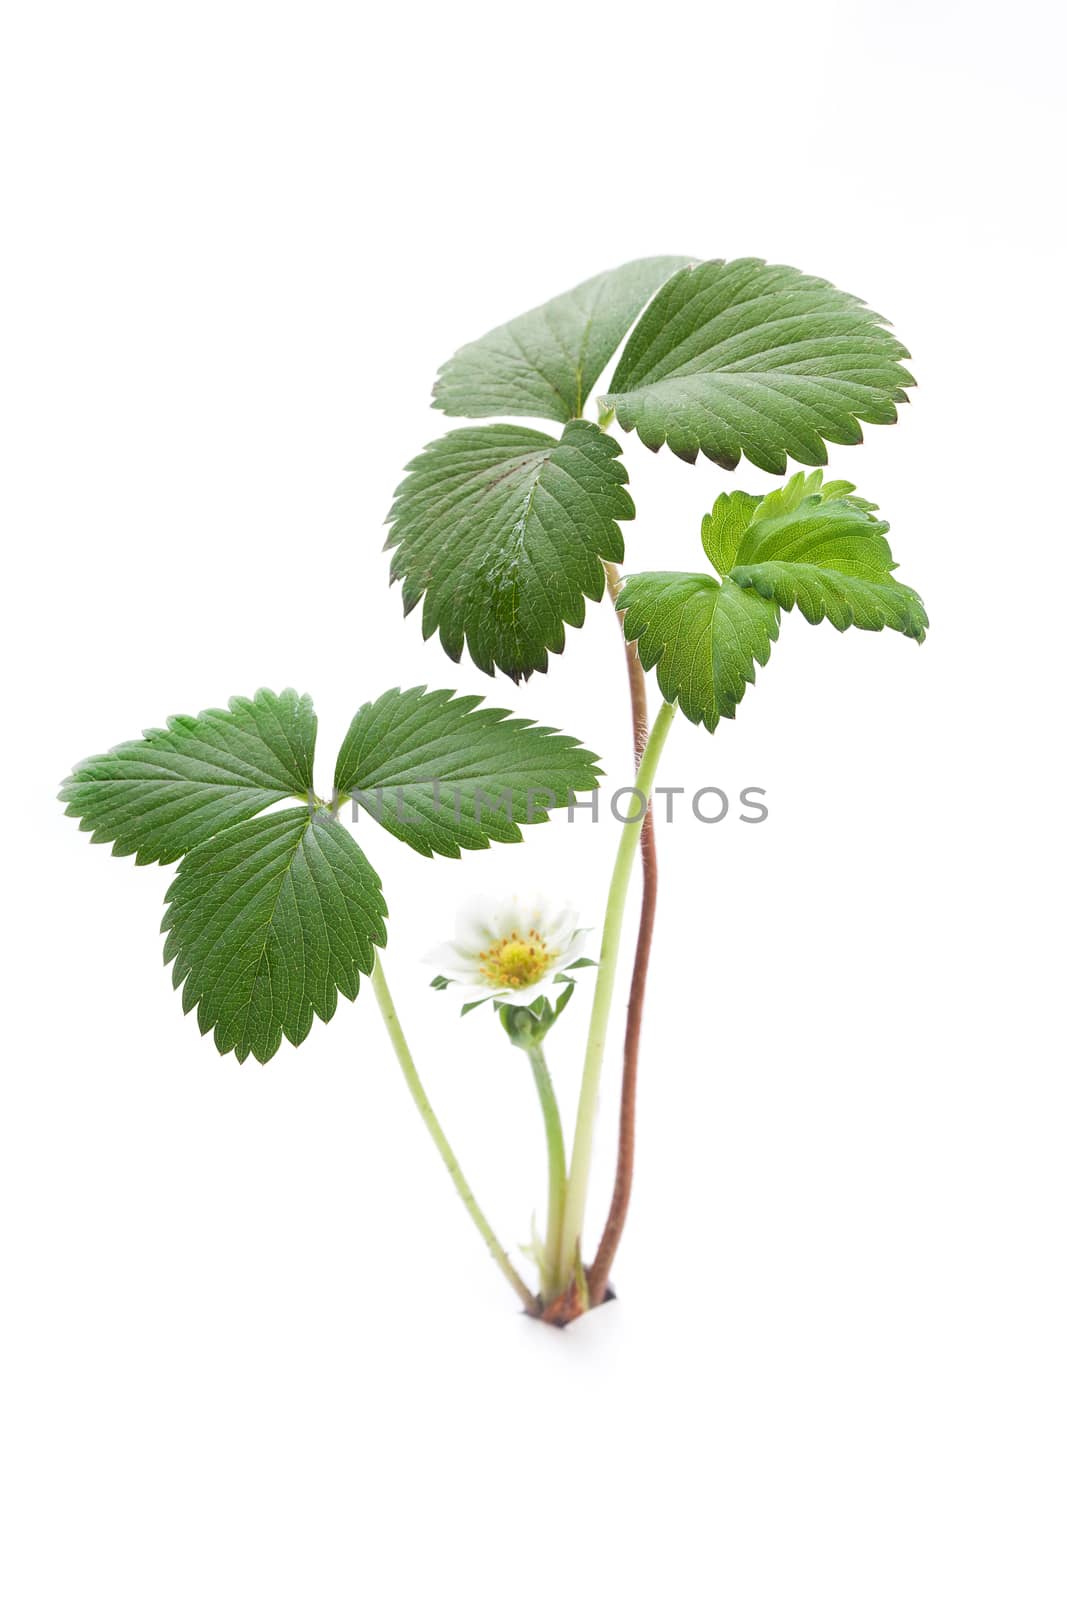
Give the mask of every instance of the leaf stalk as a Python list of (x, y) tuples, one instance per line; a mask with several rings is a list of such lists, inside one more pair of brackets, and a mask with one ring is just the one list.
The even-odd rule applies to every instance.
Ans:
[[(588, 1291), (592, 1306), (603, 1302), (627, 1217), (632, 1192), (636, 1143), (636, 1096), (644, 1002), (656, 914), (658, 887), (658, 866), (652, 805), (650, 796), (641, 829), (642, 891), (638, 930), (626, 1017), (615, 1180), (610, 1207), (598, 1249), (588, 1276)], [(622, 634), (629, 684), (635, 769), (640, 763), (648, 737), (648, 708), (646, 680), (635, 643), (625, 641), (623, 613), (616, 612)], [(617, 603), (624, 579), (614, 564), (604, 563), (611, 600)]]
[(561, 1260), (569, 1263), (578, 1260), (590, 1177), (594, 1125), (621, 939), (627, 890), (658, 763), (676, 711), (675, 704), (664, 702), (650, 731), (640, 760), (627, 821), (623, 824), (606, 905), (599, 960), (573, 1144), (561, 1239)]

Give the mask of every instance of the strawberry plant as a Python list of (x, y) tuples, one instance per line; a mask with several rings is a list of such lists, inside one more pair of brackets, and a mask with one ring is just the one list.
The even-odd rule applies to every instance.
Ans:
[[(322, 795), (314, 788), (315, 711), (292, 690), (232, 700), (227, 709), (180, 717), (73, 769), (60, 796), (92, 837), (143, 863), (178, 864), (166, 893), (164, 953), (185, 1006), (221, 1052), (268, 1061), (285, 1040), (296, 1046), (368, 977), (409, 1089), (469, 1214), (526, 1311), (560, 1327), (605, 1300), (629, 1205), (634, 1167), (638, 1054), (658, 888), (651, 793), (676, 711), (713, 734), (769, 661), (786, 612), (839, 629), (892, 630), (921, 643), (928, 623), (920, 596), (897, 580), (885, 522), (849, 481), (824, 479), (828, 444), (859, 444), (864, 424), (892, 424), (912, 382), (901, 343), (865, 303), (791, 267), (658, 256), (603, 273), (466, 345), (439, 370), (433, 405), (472, 424), (443, 433), (409, 463), (389, 514), (392, 577), (428, 639), (436, 635), (448, 656), (521, 682), (548, 668), (592, 603), (608, 597), (618, 614), (632, 719), (635, 778), (619, 837), (594, 961), (573, 908), (506, 896), (462, 913), (453, 940), (436, 952), (433, 987), (458, 999), (464, 1014), (489, 1006), (532, 1067), (549, 1157), (547, 1212), (529, 1247), (539, 1278), (531, 1288), (491, 1228), (429, 1103), (384, 977), (387, 905), (377, 873), (341, 818), (352, 802), (425, 857), (521, 840), (521, 830), (598, 785), (597, 760), (573, 738), (444, 690), (389, 690), (357, 711)], [(788, 480), (764, 494), (722, 490), (693, 536), (693, 571), (626, 570), (623, 525), (635, 516), (616, 428), (691, 464), (701, 455), (728, 472), (742, 460)], [(594, 1249), (586, 1218), (596, 1112), (631, 878), (640, 852), (642, 895), (623, 1049), (621, 1109), (613, 1200)], [(568, 1145), (544, 1048), (584, 968), (596, 969), (576, 1120)], [(662, 704), (650, 715), (645, 674), (654, 673)], [(536, 419), (543, 429), (487, 418)], [(621, 346), (610, 381), (600, 379)]]

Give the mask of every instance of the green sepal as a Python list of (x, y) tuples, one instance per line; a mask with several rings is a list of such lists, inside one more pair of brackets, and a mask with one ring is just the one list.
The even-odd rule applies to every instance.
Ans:
[(562, 1014), (573, 995), (574, 985), (572, 981), (564, 989), (554, 1005), (547, 996), (540, 996), (527, 1007), (495, 999), (494, 1005), (503, 1026), (513, 1044), (520, 1048), (527, 1049), (532, 1045), (540, 1044)]

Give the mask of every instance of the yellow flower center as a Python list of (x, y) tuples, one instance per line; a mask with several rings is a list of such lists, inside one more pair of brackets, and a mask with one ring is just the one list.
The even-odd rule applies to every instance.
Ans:
[(480, 953), (480, 974), (490, 984), (499, 988), (520, 989), (539, 981), (558, 953), (547, 948), (543, 935), (531, 928), (524, 937), (515, 929)]

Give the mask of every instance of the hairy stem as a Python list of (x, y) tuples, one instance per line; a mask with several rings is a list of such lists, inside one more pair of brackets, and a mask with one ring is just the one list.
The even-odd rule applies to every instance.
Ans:
[(567, 1184), (566, 1155), (559, 1107), (543, 1050), (538, 1042), (524, 1046), (531, 1066), (544, 1119), (548, 1161), (548, 1206), (545, 1245), (545, 1267), (541, 1289), (543, 1299), (546, 1303), (557, 1295), (564, 1285), (560, 1259), (560, 1239)]
[[(640, 916), (630, 988), (624, 1045), (617, 1159), (612, 1199), (603, 1232), (588, 1278), (589, 1299), (593, 1306), (602, 1303), (627, 1216), (633, 1184), (636, 1132), (636, 1097), (643, 1009), (656, 913), (658, 881), (658, 868), (651, 796), (641, 829), (642, 889)], [(648, 715), (646, 681), (635, 643), (627, 643), (623, 634), (630, 695), (635, 768), (640, 764), (648, 736)], [(604, 563), (612, 601), (616, 603), (623, 584), (620, 573), (612, 563)], [(623, 615), (617, 612), (619, 623), (623, 628)]]
[(628, 821), (623, 825), (607, 901), (574, 1139), (561, 1239), (561, 1263), (565, 1274), (575, 1271), (578, 1261), (590, 1175), (594, 1124), (629, 881), (642, 827), (637, 825), (651, 792), (658, 762), (677, 707), (663, 703), (648, 737), (636, 777), (637, 794), (633, 796)]
[(372, 986), (391, 1042), (412, 1097), (461, 1199), (492, 1256), (530, 1314), (538, 1315), (538, 1302), (516, 1270), (477, 1202), (429, 1101), (417, 1071), (387, 984), (379, 955), (372, 973)]

